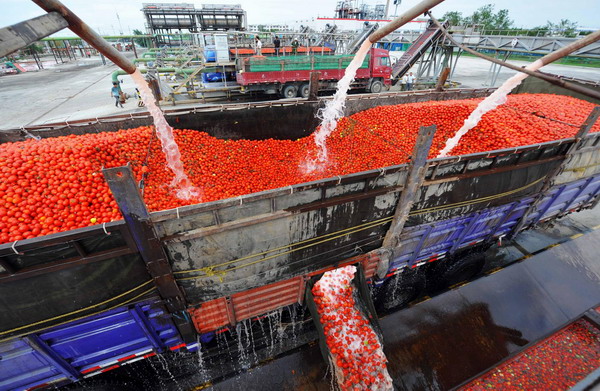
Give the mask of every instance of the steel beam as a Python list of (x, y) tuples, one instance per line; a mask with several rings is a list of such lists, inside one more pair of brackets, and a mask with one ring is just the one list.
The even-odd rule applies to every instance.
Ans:
[(191, 323), (187, 320), (187, 316), (181, 316), (177, 313), (186, 311), (187, 305), (183, 292), (177, 284), (174, 277), (173, 272), (165, 251), (153, 227), (149, 213), (139, 191), (132, 171), (129, 165), (102, 170), (106, 180), (117, 203), (139, 252), (147, 267), (149, 273), (153, 279), (159, 294), (164, 301), (167, 309), (170, 313), (174, 314), (173, 319), (186, 343), (195, 341), (195, 332)]
[(45, 37), (68, 27), (68, 23), (58, 12), (50, 12), (50, 13), (34, 18), (0, 29), (0, 57), (3, 57), (27, 46)]
[(102, 53), (117, 65), (130, 74), (136, 72), (136, 66), (127, 58), (113, 47), (93, 30), (75, 14), (58, 0), (31, 0), (47, 12), (58, 12), (68, 23), (68, 27), (76, 34), (87, 42), (93, 47)]
[(318, 98), (319, 84), (319, 80), (321, 73), (317, 71), (314, 71), (310, 73), (309, 89), (309, 95), (308, 100), (311, 101), (316, 101)]

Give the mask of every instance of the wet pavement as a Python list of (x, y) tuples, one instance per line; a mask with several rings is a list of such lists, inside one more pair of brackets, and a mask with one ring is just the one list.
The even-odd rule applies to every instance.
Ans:
[[(544, 338), (600, 302), (600, 263), (596, 262), (600, 239), (600, 231), (596, 230), (525, 259), (518, 263), (406, 309), (381, 318), (380, 322), (384, 337), (384, 349), (389, 360), (389, 370), (398, 390), (445, 390), (457, 387), (510, 355), (522, 350), (526, 345)], [(330, 390), (330, 377), (317, 345), (313, 345), (214, 385), (213, 390)], [(534, 233), (531, 241), (523, 241), (521, 248), (529, 247), (528, 251), (538, 251), (553, 242)]]

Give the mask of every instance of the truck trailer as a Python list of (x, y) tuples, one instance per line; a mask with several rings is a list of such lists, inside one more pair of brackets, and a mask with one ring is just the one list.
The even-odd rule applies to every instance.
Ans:
[[(311, 78), (311, 73), (316, 72), (318, 76), (319, 90), (336, 90), (337, 82), (343, 77), (347, 67), (355, 55), (313, 55), (308, 56), (254, 57), (237, 59), (237, 83), (241, 85), (241, 92), (246, 93), (256, 91), (272, 94), (278, 93), (285, 98), (293, 98), (297, 96), (305, 98), (309, 97), (309, 82)], [(352, 89), (364, 89), (373, 93), (379, 93), (391, 85), (391, 78), (392, 70), (388, 50), (372, 48), (358, 70), (354, 81), (351, 86)]]

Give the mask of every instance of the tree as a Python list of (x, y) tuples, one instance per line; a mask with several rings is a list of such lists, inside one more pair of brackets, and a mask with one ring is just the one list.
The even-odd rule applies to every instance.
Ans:
[(44, 51), (43, 46), (35, 43), (33, 43), (26, 47), (30, 54), (36, 53), (37, 54), (42, 54)]
[(567, 37), (574, 37), (578, 35), (577, 32), (578, 22), (573, 22), (567, 19), (561, 19), (560, 23), (553, 23), (548, 21), (546, 26), (550, 33), (554, 35), (559, 35)]
[(453, 11), (449, 11), (451, 12), (447, 12), (442, 16), (441, 20), (446, 21), (448, 21), (450, 26), (458, 26), (463, 24), (464, 19), (461, 12)]
[(478, 9), (470, 16), (464, 19), (465, 24), (474, 24), (481, 25), (486, 30), (505, 30), (511, 28), (513, 22), (509, 17), (509, 11), (506, 9), (499, 10), (496, 14), (494, 11), (495, 6), (492, 4), (486, 4)]

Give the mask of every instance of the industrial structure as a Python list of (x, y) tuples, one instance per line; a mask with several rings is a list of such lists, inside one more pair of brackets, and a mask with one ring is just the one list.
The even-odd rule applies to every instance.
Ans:
[(230, 30), (239, 31), (247, 30), (247, 17), (246, 13), (239, 4), (235, 5), (215, 4), (202, 4), (202, 8), (196, 9), (194, 4), (184, 3), (144, 3), (142, 10), (147, 22), (147, 30), (154, 35), (160, 35), (174, 33), (208, 31), (226, 31)]
[(373, 20), (381, 20), (387, 18), (387, 8), (386, 4), (382, 4), (370, 5), (363, 2), (359, 4), (359, 0), (345, 0), (343, 1), (338, 1), (335, 10), (335, 18), (344, 19)]

